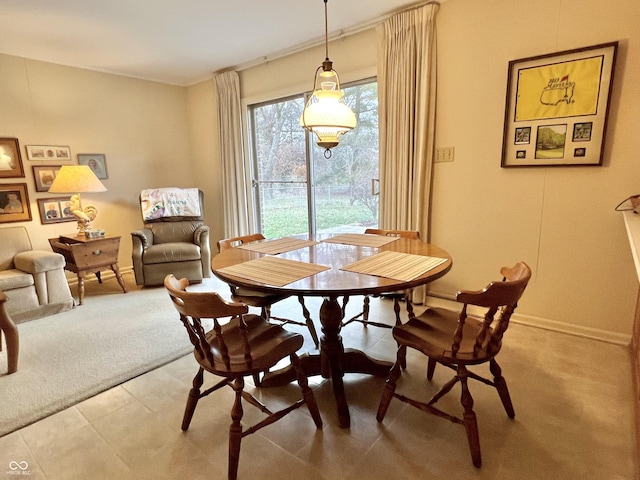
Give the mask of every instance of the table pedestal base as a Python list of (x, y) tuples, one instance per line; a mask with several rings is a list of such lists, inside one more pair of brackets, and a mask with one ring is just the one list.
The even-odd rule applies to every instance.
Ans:
[[(343, 312), (336, 297), (327, 297), (323, 302), (320, 312), (323, 334), (320, 344), (320, 354), (304, 354), (300, 356), (300, 364), (308, 376), (322, 375), (322, 377), (331, 379), (336, 400), (340, 428), (346, 428), (350, 427), (350, 416), (344, 388), (343, 379), (344, 373), (363, 373), (385, 378), (393, 364), (390, 362), (373, 359), (360, 350), (343, 348), (342, 338), (339, 334), (343, 317)], [(282, 386), (296, 380), (296, 373), (291, 365), (277, 371), (266, 373), (260, 384), (263, 387)]]

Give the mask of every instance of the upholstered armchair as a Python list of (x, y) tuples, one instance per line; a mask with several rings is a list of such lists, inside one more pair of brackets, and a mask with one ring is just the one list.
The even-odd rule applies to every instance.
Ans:
[(200, 283), (203, 279), (211, 276), (211, 259), (209, 226), (204, 225), (203, 216), (204, 197), (202, 191), (195, 189), (160, 188), (143, 191), (140, 196), (141, 209), (144, 223), (144, 228), (131, 232), (133, 245), (132, 258), (136, 284), (146, 286), (162, 286), (165, 276), (171, 273), (180, 278), (187, 278), (190, 283)]
[(26, 228), (20, 226), (0, 228), (0, 289), (7, 295), (6, 310), (15, 322), (34, 319), (72, 309), (74, 304), (73, 300), (64, 270), (65, 261), (62, 255), (46, 250), (34, 250)]

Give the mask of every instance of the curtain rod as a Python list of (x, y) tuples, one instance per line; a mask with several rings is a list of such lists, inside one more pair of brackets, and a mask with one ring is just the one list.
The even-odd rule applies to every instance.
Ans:
[[(393, 11), (389, 13), (342, 30), (338, 31), (328, 36), (329, 41), (340, 39), (369, 29), (386, 20), (394, 15), (419, 8), (424, 6), (433, 4), (438, 5), (448, 0), (429, 0), (419, 2)], [(240, 71), (273, 61), (278, 59), (325, 43), (325, 37), (323, 36), (274, 53), (260, 57), (254, 60), (232, 67), (227, 68), (214, 72), (214, 75), (226, 72), (231, 70)]]

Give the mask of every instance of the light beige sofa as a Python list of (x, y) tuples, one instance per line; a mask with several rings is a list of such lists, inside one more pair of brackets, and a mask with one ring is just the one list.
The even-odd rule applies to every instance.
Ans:
[(0, 228), (0, 290), (4, 291), (8, 299), (5, 305), (8, 313), (16, 323), (23, 321), (30, 320), (65, 311), (74, 307), (74, 303), (64, 271), (65, 261), (63, 256), (52, 251), (38, 250), (33, 250), (31, 242), (26, 228), (20, 226)]

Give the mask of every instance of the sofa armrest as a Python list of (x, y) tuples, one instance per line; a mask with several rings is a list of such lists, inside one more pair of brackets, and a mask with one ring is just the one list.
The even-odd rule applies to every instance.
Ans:
[(133, 242), (135, 247), (137, 241), (142, 250), (146, 248), (153, 244), (153, 234), (151, 230), (144, 228), (131, 232)]
[(198, 245), (202, 248), (204, 242), (208, 244), (209, 238), (210, 227), (206, 225), (198, 226), (194, 232), (194, 243)]
[(38, 273), (46, 272), (59, 269), (64, 269), (65, 265), (65, 259), (61, 254), (40, 250), (31, 250), (18, 253), (14, 258), (14, 264), (17, 269), (34, 275)]
[(201, 260), (203, 275), (206, 279), (211, 277), (211, 260), (210, 237), (210, 227), (206, 225), (201, 225), (194, 232), (194, 242), (200, 247), (201, 255)]

